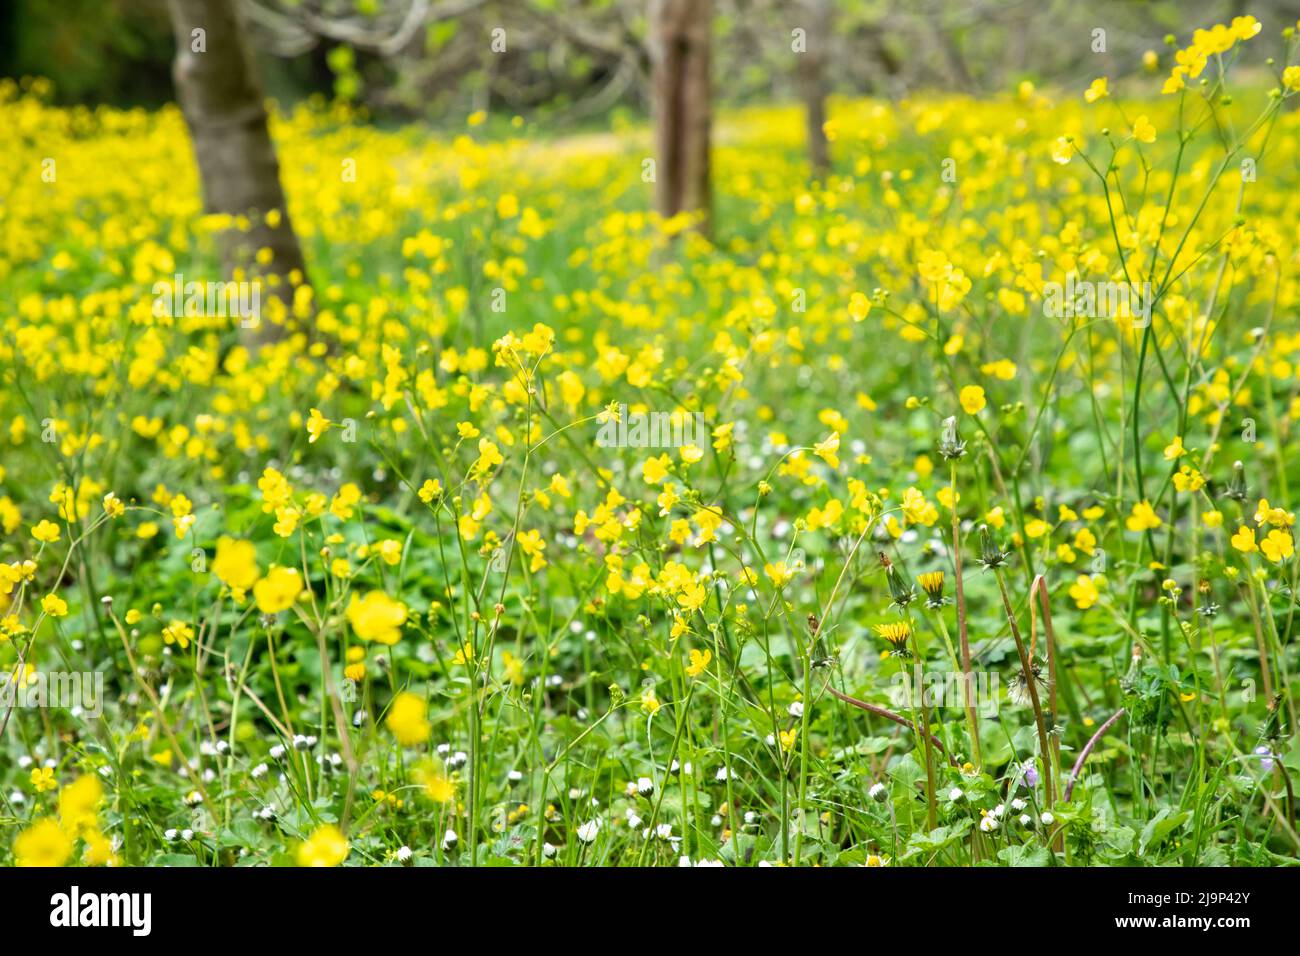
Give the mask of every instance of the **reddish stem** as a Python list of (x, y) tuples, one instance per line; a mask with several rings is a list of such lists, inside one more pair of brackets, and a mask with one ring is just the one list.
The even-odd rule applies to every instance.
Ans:
[(1074, 786), (1085, 762), (1090, 753), (1103, 735), (1125, 714), (1125, 708), (1121, 708), (1103, 723), (1081, 751), (1072, 768), (1063, 796), (1063, 801), (1069, 801)]

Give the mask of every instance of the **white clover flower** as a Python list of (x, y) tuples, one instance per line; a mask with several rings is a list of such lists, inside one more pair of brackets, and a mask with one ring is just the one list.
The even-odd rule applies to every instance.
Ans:
[(444, 850), (450, 849), (456, 845), (458, 841), (458, 837), (455, 831), (451, 829), (448, 829), (445, 834), (443, 839), (442, 846)]
[(585, 843), (591, 844), (595, 840), (600, 828), (600, 820), (597, 818), (583, 824), (578, 827), (577, 834), (578, 838)]
[(413, 854), (411, 849), (409, 846), (403, 845), (396, 851), (395, 856), (396, 859), (401, 862), (405, 862), (410, 860)]
[(788, 710), (789, 715), (796, 718), (802, 718), (804, 711), (804, 704), (800, 701), (794, 701), (789, 705)]
[(1027, 805), (1026, 801), (1017, 797), (1011, 801), (1010, 806), (1013, 811), (1019, 812), (1024, 810)]
[(1055, 821), (1054, 815), (1050, 812), (1045, 812), (1040, 816), (1041, 823), (1045, 826), (1051, 825)]
[(651, 778), (642, 776), (636, 782), (636, 789), (638, 793), (644, 796), (648, 796), (654, 792), (654, 783)]
[(1028, 827), (1032, 826), (1033, 820), (1031, 816), (1027, 813), (1023, 813), (1018, 819), (1018, 821), (1023, 827)]

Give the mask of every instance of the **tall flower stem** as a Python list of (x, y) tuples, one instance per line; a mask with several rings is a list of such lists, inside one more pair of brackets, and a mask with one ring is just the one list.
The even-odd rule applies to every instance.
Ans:
[[(827, 684), (824, 689), (838, 699), (850, 705), (884, 718), (916, 732), (917, 728), (913, 722), (881, 706), (869, 703), (842, 693)], [(957, 761), (947, 752), (938, 738), (932, 734), (928, 735), (931, 744), (948, 758), (950, 765), (957, 767)]]
[(1101, 738), (1125, 713), (1125, 708), (1122, 707), (1102, 724), (1080, 752), (1072, 768), (1063, 793), (1063, 800), (1068, 802), (1086, 760)]
[(974, 685), (967, 626), (967, 616), (964, 592), (960, 521), (955, 505), (957, 501), (956, 461), (951, 464), (951, 486), (953, 498), (952, 523), (955, 590), (959, 641), (961, 654), (965, 708), (970, 729), (973, 763), (977, 771), (982, 767), (978, 722), (974, 705), (972, 689)]
[[(1021, 663), (1023, 676), (1026, 684), (1035, 718), (1043, 767), (1044, 789), (1044, 805), (1046, 810), (1050, 811), (1053, 805), (1054, 793), (1052, 771), (1052, 757), (1048, 741), (1048, 737), (1031, 661), (1020, 631), (1005, 583), (1001, 568), (994, 569), (1004, 607), (1017, 648)], [(1059, 835), (1054, 842), (1059, 842)]]

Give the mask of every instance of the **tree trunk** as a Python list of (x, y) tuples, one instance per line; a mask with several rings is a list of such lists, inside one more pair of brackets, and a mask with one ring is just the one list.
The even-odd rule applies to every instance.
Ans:
[(831, 0), (802, 0), (800, 25), (805, 31), (805, 50), (798, 55), (798, 79), (805, 110), (810, 163), (814, 178), (824, 176), (830, 169), (829, 147), (825, 132), (827, 87), (826, 66), (831, 38), (832, 21)]
[[(177, 45), (173, 71), (176, 94), (192, 138), (207, 213), (249, 217), (248, 230), (228, 229), (219, 236), (225, 273), (251, 281), (261, 277), (259, 300), (272, 297), (285, 305), (287, 323), (296, 285), (307, 282), (303, 257), (289, 218), (260, 85), (254, 73), (235, 0), (167, 0)], [(264, 307), (260, 316), (240, 321), (253, 341), (268, 341), (282, 336), (283, 326), (266, 320)], [(269, 248), (269, 261), (258, 263), (257, 252)]]
[(699, 230), (708, 235), (711, 223), (710, 158), (710, 68), (711, 0), (651, 0), (649, 11), (650, 52), (653, 68), (652, 88), (656, 160), (655, 180), (657, 212), (666, 219), (684, 211), (699, 214)]

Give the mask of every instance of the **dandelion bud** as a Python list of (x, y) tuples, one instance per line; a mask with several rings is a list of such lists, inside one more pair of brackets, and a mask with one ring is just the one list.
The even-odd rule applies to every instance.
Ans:
[(943, 429), (938, 447), (941, 455), (947, 460), (956, 460), (962, 458), (966, 453), (966, 442), (962, 440), (957, 432), (957, 421), (955, 417), (949, 417), (943, 421)]
[(1222, 494), (1223, 497), (1242, 502), (1247, 501), (1248, 493), (1244, 476), (1244, 466), (1240, 460), (1234, 462), (1232, 476), (1227, 487)]
[(986, 569), (993, 569), (1002, 567), (1006, 565), (1007, 552), (1002, 551), (994, 540), (991, 532), (986, 524), (982, 524), (980, 528), (981, 546), (981, 556), (978, 562)]
[(915, 589), (903, 576), (893, 564), (887, 555), (881, 552), (879, 556), (885, 571), (892, 599), (892, 603), (901, 609), (905, 607), (915, 599)]

